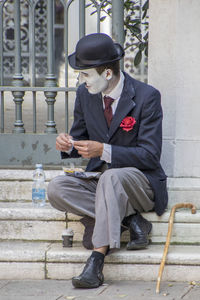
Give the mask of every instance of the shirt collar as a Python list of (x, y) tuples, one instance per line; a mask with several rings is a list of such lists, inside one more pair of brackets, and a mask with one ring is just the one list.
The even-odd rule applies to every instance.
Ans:
[(110, 97), (116, 100), (120, 98), (123, 88), (124, 84), (124, 75), (120, 70), (120, 77), (119, 81), (113, 90), (108, 94), (106, 94), (102, 93), (102, 97), (106, 96), (105, 95)]

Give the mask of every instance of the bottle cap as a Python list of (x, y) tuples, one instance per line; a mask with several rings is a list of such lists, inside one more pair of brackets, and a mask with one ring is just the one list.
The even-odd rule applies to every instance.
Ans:
[(41, 164), (36, 164), (35, 167), (38, 168), (42, 169), (43, 167), (43, 165)]

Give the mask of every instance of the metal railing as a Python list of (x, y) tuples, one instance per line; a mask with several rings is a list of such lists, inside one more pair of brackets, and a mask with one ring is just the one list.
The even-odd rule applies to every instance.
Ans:
[[(68, 60), (67, 56), (69, 47), (68, 43), (69, 27), (69, 6), (77, 0), (60, 0), (60, 5), (63, 5), (64, 15), (64, 32), (63, 36), (64, 42), (65, 64), (65, 87), (58, 87), (57, 80), (55, 74), (55, 46), (54, 42), (55, 2), (54, 0), (46, 0), (46, 6), (47, 12), (46, 16), (47, 20), (47, 26), (46, 30), (47, 38), (47, 70), (43, 86), (41, 87), (36, 86), (36, 70), (35, 65), (36, 61), (35, 40), (35, 13), (37, 5), (41, 2), (44, 4), (45, 0), (29, 0), (25, 1), (28, 6), (29, 15), (28, 19), (29, 49), (29, 86), (24, 86), (24, 78), (22, 70), (22, 56), (21, 43), (22, 39), (21, 34), (21, 13), (23, 1), (17, 0), (0, 0), (0, 90), (1, 112), (1, 133), (4, 133), (4, 92), (8, 91), (12, 92), (15, 109), (15, 120), (12, 131), (14, 133), (25, 133), (25, 128), (22, 116), (22, 109), (25, 93), (28, 91), (32, 93), (33, 133), (37, 133), (37, 92), (40, 91), (44, 92), (45, 100), (47, 104), (47, 120), (45, 124), (46, 127), (44, 131), (46, 133), (57, 133), (56, 124), (54, 118), (54, 106), (57, 94), (61, 91), (65, 93), (65, 117), (66, 115), (65, 127), (66, 133), (68, 130), (68, 95), (69, 91), (75, 91), (77, 87), (69, 87), (68, 81), (69, 77)], [(4, 11), (6, 4), (13, 5), (14, 9), (14, 73), (12, 79), (12, 84), (8, 86), (4, 86), (4, 67), (3, 63), (4, 57), (4, 40), (5, 36), (3, 27)], [(113, 6), (113, 34), (116, 40), (123, 43), (123, 1), (119, 0), (114, 0), (112, 4)], [(79, 38), (85, 35), (85, 0), (79, 0)], [(97, 32), (100, 32), (100, 27), (101, 7), (105, 1), (105, 0), (99, 4), (95, 1), (94, 1), (97, 11)], [(119, 32), (121, 27), (121, 35)]]
[[(65, 118), (64, 131), (68, 132), (70, 123), (69, 116), (71, 100), (71, 91), (75, 96), (76, 86), (76, 81), (71, 81), (71, 71), (68, 65), (68, 56), (71, 44), (69, 44), (70, 36), (72, 31), (71, 12), (72, 6), (76, 4), (76, 14), (78, 15), (77, 40), (86, 34), (86, 24), (89, 17), (86, 8), (87, 0), (0, 0), (0, 119), (0, 166), (6, 164), (27, 165), (31, 165), (38, 161), (38, 157), (43, 154), (42, 160), (48, 164), (57, 164), (60, 158), (56, 160), (54, 148), (55, 136), (58, 130), (55, 120), (55, 108), (57, 99), (64, 95), (64, 102), (61, 110)], [(111, 34), (116, 41), (123, 45), (125, 40), (123, 23), (124, 21), (124, 0), (111, 0), (112, 15), (111, 26), (112, 30)], [(102, 27), (101, 22), (102, 11), (101, 9), (106, 0), (99, 1), (91, 0), (96, 10), (96, 26), (93, 32), (100, 32)], [(46, 105), (47, 117), (42, 119), (43, 127), (38, 129), (39, 101), (38, 96), (42, 94), (42, 101)], [(60, 62), (56, 60), (56, 53), (59, 58), (63, 56), (63, 62), (65, 78), (63, 86), (59, 85), (57, 78), (57, 74)], [(9, 124), (9, 132), (5, 126), (7, 116), (5, 112), (8, 101), (8, 97), (12, 105), (12, 109), (14, 113), (14, 121), (11, 125)], [(56, 52), (60, 47), (59, 42), (55, 43), (56, 37), (55, 33), (59, 28), (60, 34), (59, 39), (63, 41), (63, 45), (62, 52)], [(24, 114), (24, 106), (27, 102), (26, 96), (28, 95), (29, 107), (28, 114)], [(27, 132), (27, 125), (24, 121), (25, 117), (31, 124), (31, 132)], [(57, 14), (62, 17), (62, 22), (58, 24), (56, 22)], [(18, 144), (15, 145), (16, 151), (13, 150), (13, 140)]]

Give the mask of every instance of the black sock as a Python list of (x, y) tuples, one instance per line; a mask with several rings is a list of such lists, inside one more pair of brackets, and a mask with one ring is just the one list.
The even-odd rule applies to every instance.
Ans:
[(104, 254), (97, 251), (93, 251), (91, 255), (91, 257), (94, 257), (99, 259), (104, 260), (105, 255)]

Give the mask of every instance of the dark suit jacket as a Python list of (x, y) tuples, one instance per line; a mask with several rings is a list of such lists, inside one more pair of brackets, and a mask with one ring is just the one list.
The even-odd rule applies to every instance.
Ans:
[[(104, 143), (112, 144), (112, 161), (109, 167), (112, 168), (135, 167), (142, 171), (148, 179), (154, 192), (155, 198), (155, 210), (158, 215), (162, 214), (167, 205), (168, 199), (166, 184), (166, 176), (160, 164), (160, 159), (162, 143), (162, 111), (159, 91), (151, 86), (131, 78), (128, 74), (124, 73), (125, 77), (124, 86), (116, 111), (112, 120), (110, 128), (108, 130), (103, 111), (102, 98), (101, 94), (90, 94), (83, 84), (77, 89), (77, 95), (74, 112), (74, 122), (70, 133), (76, 140), (92, 140)], [(132, 130), (127, 132), (120, 127), (121, 122), (127, 116), (131, 116), (135, 118), (136, 122)], [(90, 159), (86, 171), (94, 171), (99, 169), (104, 162), (99, 157)], [(79, 156), (74, 148), (70, 155), (62, 152), (61, 154), (62, 158), (75, 157)]]

